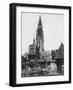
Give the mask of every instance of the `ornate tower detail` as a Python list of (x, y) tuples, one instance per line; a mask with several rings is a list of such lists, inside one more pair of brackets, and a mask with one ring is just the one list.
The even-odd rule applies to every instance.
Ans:
[(35, 46), (36, 43), (34, 37), (33, 39), (33, 43)]
[(36, 43), (39, 48), (40, 52), (43, 52), (44, 50), (44, 37), (42, 28), (42, 24), (41, 17), (39, 17), (38, 28), (37, 27), (36, 38)]

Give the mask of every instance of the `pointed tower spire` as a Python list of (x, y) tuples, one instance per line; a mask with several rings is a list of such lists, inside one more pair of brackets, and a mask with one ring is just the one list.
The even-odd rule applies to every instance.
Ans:
[(39, 16), (39, 20), (37, 30), (36, 37), (36, 41), (38, 48), (39, 46), (40, 52), (44, 51), (44, 37), (43, 32), (42, 23), (41, 16)]
[(43, 37), (43, 33), (42, 24), (41, 16), (39, 16), (38, 26), (37, 30), (37, 34)]
[(41, 15), (40, 17), (39, 15), (39, 18), (38, 27), (42, 27)]

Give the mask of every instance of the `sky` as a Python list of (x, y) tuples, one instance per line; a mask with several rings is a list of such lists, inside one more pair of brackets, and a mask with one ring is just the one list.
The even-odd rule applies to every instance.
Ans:
[(44, 34), (44, 46), (45, 52), (47, 50), (58, 49), (62, 41), (64, 44), (64, 15), (62, 14), (55, 14), (49, 13), (45, 14), (35, 13), (28, 13), (22, 12), (21, 21), (22, 29), (21, 27), (22, 31), (22, 37), (21, 35), (22, 39), (21, 37), (22, 41), (21, 43), (22, 49), (21, 47), (22, 51), (22, 55), (26, 52), (30, 51), (29, 50), (29, 45), (33, 43), (33, 38), (37, 39), (36, 38), (36, 31), (38, 26), (39, 16), (41, 16), (42, 25)]

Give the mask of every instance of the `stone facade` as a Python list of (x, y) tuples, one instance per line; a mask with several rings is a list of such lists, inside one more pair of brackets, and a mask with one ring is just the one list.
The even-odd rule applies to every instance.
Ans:
[(37, 57), (42, 58), (41, 54), (44, 50), (44, 37), (42, 28), (42, 24), (41, 17), (39, 17), (38, 27), (37, 28), (36, 35), (36, 39), (33, 40), (33, 44), (29, 45), (29, 57), (31, 55), (35, 55), (36, 57), (37, 59)]

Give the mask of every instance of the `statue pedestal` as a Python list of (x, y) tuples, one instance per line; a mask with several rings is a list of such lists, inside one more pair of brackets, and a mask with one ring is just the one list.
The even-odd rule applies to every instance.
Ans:
[(51, 75), (56, 74), (57, 74), (57, 67), (56, 63), (52, 61), (51, 63), (50, 61), (49, 69), (50, 67), (49, 72), (49, 74), (53, 74)]

